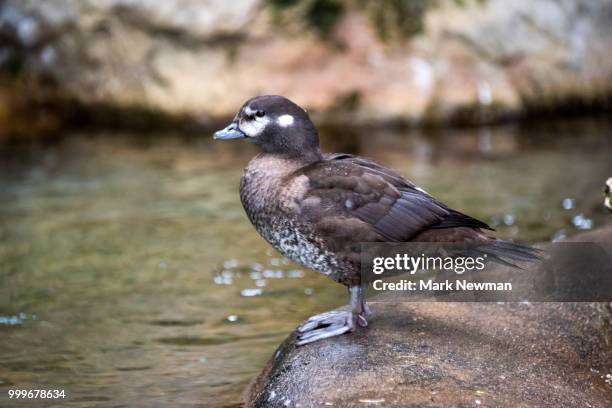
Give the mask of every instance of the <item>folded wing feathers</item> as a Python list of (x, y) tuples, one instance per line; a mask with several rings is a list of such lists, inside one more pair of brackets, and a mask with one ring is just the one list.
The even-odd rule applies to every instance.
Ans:
[[(327, 198), (333, 200), (338, 211), (345, 211), (371, 225), (386, 240), (400, 242), (409, 240), (424, 230), (431, 228), (440, 228), (465, 227), (490, 229), (487, 224), (444, 206), (428, 194), (418, 189), (410, 182), (391, 170), (365, 159), (344, 154), (330, 156), (330, 160), (319, 163), (311, 168), (317, 175), (313, 191), (327, 190)], [(333, 194), (330, 190), (336, 190)]]

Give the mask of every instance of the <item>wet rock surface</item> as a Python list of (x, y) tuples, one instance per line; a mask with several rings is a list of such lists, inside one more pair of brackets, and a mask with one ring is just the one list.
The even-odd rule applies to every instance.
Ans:
[[(612, 334), (610, 305), (601, 303), (372, 303), (375, 316), (366, 330), (295, 348), (295, 332), (288, 337), (245, 393), (246, 407), (380, 406), (395, 407), (466, 407), (485, 406), (508, 407), (609, 407), (612, 403)], [(612, 241), (612, 226), (575, 237), (581, 241)]]
[(554, 108), (569, 102), (594, 106), (610, 97), (612, 66), (607, 45), (612, 41), (612, 4), (608, 1), (484, 1), (406, 2), (389, 2), (396, 9), (382, 9), (375, 1), (351, 2), (324, 0), (314, 2), (193, 0), (152, 1), (148, 0), (58, 0), (50, 3), (33, 0), (9, 0), (0, 2), (0, 65), (19, 75), (35, 73), (50, 79), (81, 102), (144, 107), (174, 114), (189, 114), (203, 119), (232, 116), (243, 101), (254, 94), (279, 93), (298, 100), (301, 105), (337, 119), (347, 112), (362, 119), (387, 119), (484, 122), (523, 112), (527, 108)]

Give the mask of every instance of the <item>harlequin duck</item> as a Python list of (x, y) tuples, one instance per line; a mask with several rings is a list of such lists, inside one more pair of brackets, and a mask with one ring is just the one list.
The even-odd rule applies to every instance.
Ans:
[(320, 152), (318, 132), (305, 110), (283, 96), (268, 95), (254, 97), (245, 102), (230, 125), (214, 134), (215, 139), (249, 139), (262, 150), (246, 167), (240, 183), (240, 198), (250, 220), (262, 237), (289, 259), (330, 277), (349, 288), (351, 310), (327, 312), (310, 318), (298, 328), (298, 346), (351, 331), (358, 326), (365, 327), (371, 313), (365, 302), (360, 273), (360, 242), (405, 242), (409, 241), (438, 242), (479, 242), (498, 245), (501, 252), (507, 249), (511, 258), (528, 259), (534, 255), (528, 250), (487, 236), (481, 230), (491, 228), (485, 223), (448, 207), (392, 170), (365, 158), (348, 154), (326, 154)]

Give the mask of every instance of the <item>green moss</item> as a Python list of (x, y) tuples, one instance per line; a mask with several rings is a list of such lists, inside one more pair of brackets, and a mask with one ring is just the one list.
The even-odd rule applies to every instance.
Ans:
[(430, 0), (388, 0), (384, 1), (370, 0), (361, 0), (359, 3), (368, 13), (381, 41), (387, 41), (394, 37), (399, 38), (406, 38), (422, 32), (424, 29), (424, 17), (427, 10), (431, 7), (435, 6), (436, 1)]
[(355, 8), (367, 13), (381, 40), (385, 41), (395, 38), (399, 39), (409, 37), (422, 32), (424, 28), (424, 16), (427, 10), (437, 4), (437, 0), (339, 0), (266, 0), (266, 4), (272, 10), (274, 21), (278, 24), (291, 19), (299, 19), (310, 29), (314, 30), (322, 37), (328, 37), (337, 23), (345, 12), (346, 7)]
[[(468, 6), (469, 0), (454, 0), (454, 3), (459, 7), (464, 7)], [(488, 1), (489, 0), (475, 0), (475, 3), (480, 6), (484, 6)]]
[(344, 11), (344, 6), (340, 0), (267, 0), (267, 4), (272, 10), (275, 22), (280, 23), (285, 13), (291, 14), (292, 17), (301, 19), (309, 29), (313, 30), (322, 37), (328, 37), (334, 27), (341, 17)]
[(338, 0), (315, 0), (310, 2), (309, 6), (306, 10), (305, 17), (308, 25), (317, 31), (323, 36), (327, 36), (340, 18), (343, 12), (343, 6)]

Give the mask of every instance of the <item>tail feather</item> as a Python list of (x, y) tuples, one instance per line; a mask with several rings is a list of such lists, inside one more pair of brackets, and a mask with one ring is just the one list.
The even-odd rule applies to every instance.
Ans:
[(496, 240), (491, 243), (481, 246), (477, 249), (480, 253), (487, 254), (492, 261), (503, 265), (521, 269), (520, 266), (516, 265), (516, 262), (533, 262), (541, 259), (541, 252), (539, 249), (528, 246), (522, 245), (500, 240)]

